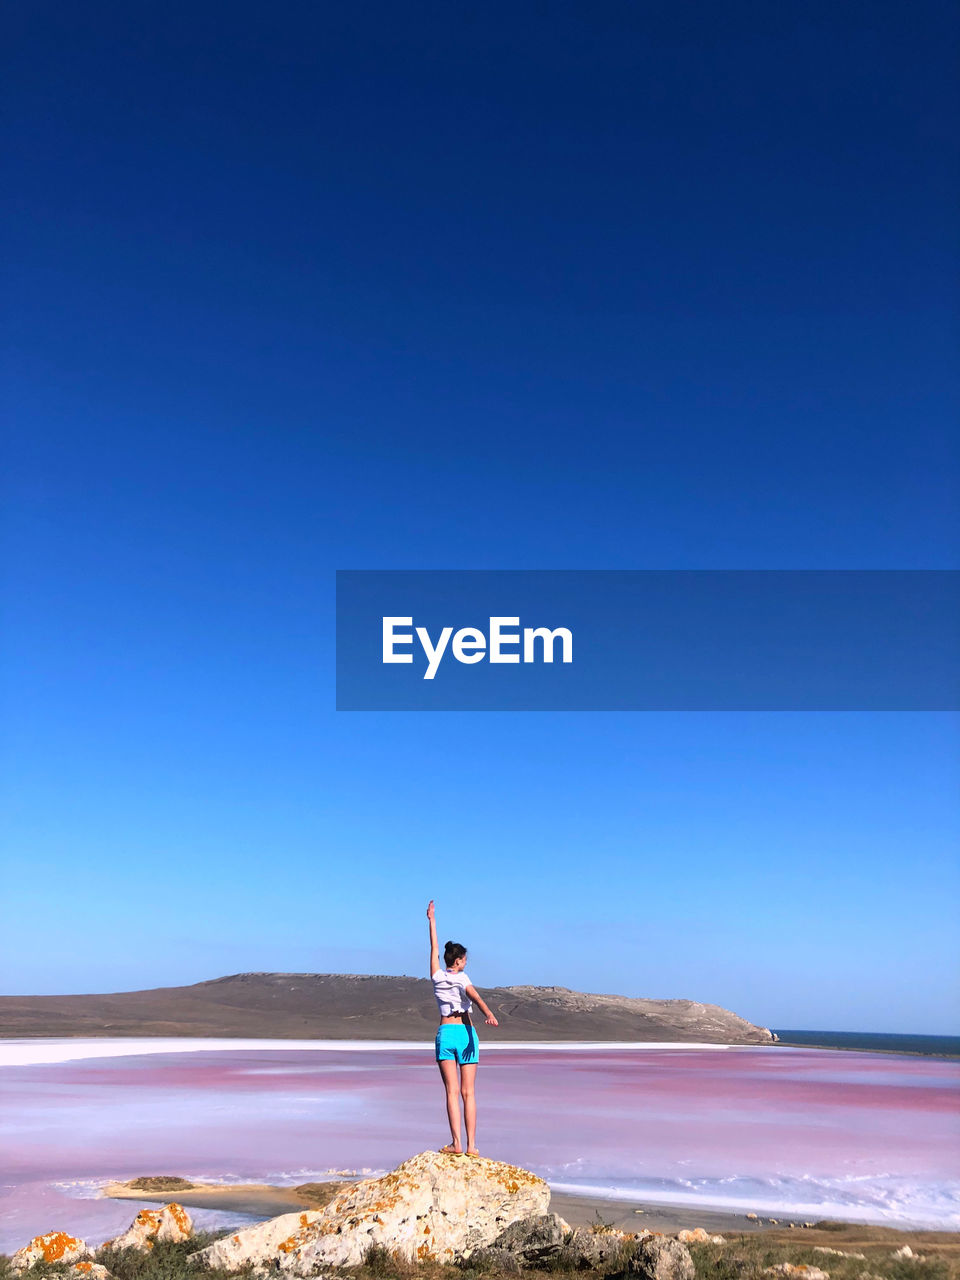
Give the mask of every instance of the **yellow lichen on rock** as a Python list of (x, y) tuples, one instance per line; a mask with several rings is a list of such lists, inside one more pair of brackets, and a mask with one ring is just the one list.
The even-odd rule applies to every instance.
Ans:
[(183, 1206), (176, 1202), (169, 1202), (166, 1206), (166, 1210), (170, 1215), (177, 1227), (186, 1235), (192, 1234), (192, 1221)]
[(71, 1263), (90, 1256), (91, 1251), (84, 1241), (64, 1231), (52, 1231), (34, 1237), (29, 1243), (14, 1254), (11, 1260), (12, 1269), (17, 1272), (27, 1269), (38, 1263)]
[(63, 1257), (65, 1252), (76, 1249), (81, 1243), (77, 1238), (64, 1233), (58, 1233), (51, 1242), (51, 1248), (45, 1251), (45, 1260), (52, 1261)]
[(78, 1239), (62, 1231), (48, 1233), (35, 1239), (32, 1243), (36, 1245), (41, 1249), (44, 1261), (49, 1263), (61, 1261), (68, 1252), (75, 1251), (82, 1242)]

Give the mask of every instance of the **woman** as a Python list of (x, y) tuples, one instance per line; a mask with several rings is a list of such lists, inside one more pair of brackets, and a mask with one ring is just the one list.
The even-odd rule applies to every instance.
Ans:
[(430, 937), (430, 973), (440, 1013), (440, 1023), (436, 1037), (436, 1058), (446, 1091), (446, 1106), (452, 1141), (440, 1149), (444, 1153), (462, 1155), (459, 1097), (462, 1098), (467, 1141), (466, 1156), (479, 1156), (476, 1146), (476, 1106), (474, 1089), (479, 1050), (476, 1032), (471, 1020), (472, 1002), (476, 1003), (484, 1014), (487, 1025), (498, 1027), (498, 1021), (471, 984), (465, 970), (467, 951), (461, 944), (447, 941), (444, 951), (444, 969), (440, 967), (434, 903), (431, 899), (427, 909)]

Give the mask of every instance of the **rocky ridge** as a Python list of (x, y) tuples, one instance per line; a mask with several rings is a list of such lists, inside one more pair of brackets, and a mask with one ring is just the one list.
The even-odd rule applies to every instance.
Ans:
[[(0, 996), (0, 1037), (53, 1036), (197, 1036), (360, 1039), (430, 1039), (435, 1031), (436, 1013), (430, 980), (386, 975), (240, 973), (187, 986), (103, 994), (56, 996)], [(658, 999), (580, 992), (561, 987), (516, 986), (481, 989), (501, 1024), (490, 1036), (497, 1041), (581, 1041), (773, 1044), (776, 1038), (771, 1032), (719, 1006), (685, 999)]]

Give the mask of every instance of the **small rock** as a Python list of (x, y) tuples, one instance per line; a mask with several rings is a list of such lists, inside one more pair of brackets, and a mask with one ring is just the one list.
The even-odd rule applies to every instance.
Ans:
[(905, 1245), (890, 1254), (891, 1258), (899, 1260), (910, 1260), (918, 1262), (926, 1262), (926, 1256), (916, 1254), (909, 1245)]
[(852, 1258), (860, 1260), (866, 1260), (866, 1255), (860, 1253), (844, 1251), (829, 1247), (823, 1246), (815, 1246), (813, 1251), (822, 1254)]
[(724, 1244), (726, 1241), (722, 1235), (710, 1235), (702, 1226), (694, 1229), (685, 1229), (678, 1232), (676, 1238), (685, 1243), (701, 1243)]
[(758, 1214), (754, 1212), (749, 1212), (745, 1215), (748, 1220), (755, 1221), (759, 1220)]
[(765, 1268), (763, 1274), (768, 1275), (789, 1277), (793, 1280), (829, 1280), (829, 1273), (811, 1265), (805, 1264), (795, 1264), (784, 1262)]
[(193, 1233), (193, 1225), (189, 1213), (180, 1205), (172, 1201), (159, 1209), (145, 1209), (140, 1211), (126, 1232), (106, 1243), (105, 1247), (116, 1249), (132, 1248), (145, 1253), (152, 1249), (156, 1241), (180, 1242), (189, 1239)]
[(82, 1260), (70, 1266), (65, 1274), (76, 1277), (80, 1280), (116, 1280), (113, 1275), (104, 1265), (87, 1260)]
[[(308, 1229), (323, 1217), (326, 1210), (305, 1210), (284, 1214), (222, 1237), (207, 1247), (189, 1255), (186, 1262), (231, 1271), (249, 1266), (256, 1270), (279, 1270), (278, 1258), (289, 1252), (296, 1241), (305, 1236)], [(371, 1240), (368, 1235), (366, 1246), (358, 1253), (361, 1262), (370, 1244), (386, 1244), (386, 1240)]]
[(651, 1236), (642, 1240), (627, 1263), (627, 1274), (640, 1277), (644, 1280), (694, 1280), (695, 1268), (688, 1249), (682, 1241), (660, 1236)]
[(92, 1256), (92, 1251), (83, 1240), (72, 1236), (62, 1231), (52, 1231), (33, 1238), (26, 1246), (15, 1252), (11, 1259), (11, 1268), (16, 1271), (28, 1269), (38, 1262), (52, 1263), (59, 1262), (70, 1264)]

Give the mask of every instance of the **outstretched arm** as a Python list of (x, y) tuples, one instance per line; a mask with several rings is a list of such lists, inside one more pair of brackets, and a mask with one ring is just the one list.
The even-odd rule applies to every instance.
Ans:
[(429, 975), (431, 979), (440, 967), (438, 942), (435, 918), (435, 910), (434, 901), (430, 900), (427, 909), (427, 917), (429, 922), (430, 944), (430, 966)]
[(498, 1026), (498, 1021), (477, 991), (471, 984), (466, 987), (466, 993), (470, 1000), (477, 1004), (485, 1016), (485, 1021), (487, 1025)]

